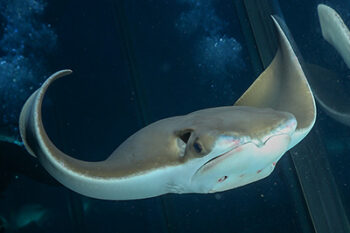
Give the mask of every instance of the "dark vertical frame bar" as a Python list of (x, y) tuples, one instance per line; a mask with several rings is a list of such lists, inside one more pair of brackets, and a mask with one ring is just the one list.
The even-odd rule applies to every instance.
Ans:
[(244, 0), (244, 4), (247, 14), (249, 22), (251, 26), (256, 43), (259, 56), (263, 65), (264, 69), (269, 65), (275, 55), (275, 53), (277, 50), (277, 42), (274, 35), (274, 28), (271, 19), (271, 15), (277, 14), (276, 8), (271, 0)]
[(316, 125), (314, 129), (296, 148), (291, 151), (291, 154), (308, 207), (315, 229), (317, 233), (350, 233), (350, 227), (342, 201), (340, 196), (328, 160), (327, 153), (320, 133), (316, 123)]
[(112, 0), (111, 2), (112, 6), (111, 10), (113, 11), (114, 21), (117, 30), (121, 38), (121, 49), (124, 57), (125, 57), (130, 76), (130, 87), (134, 94), (138, 112), (138, 119), (142, 127), (150, 123), (146, 109), (147, 105), (145, 102), (144, 94), (141, 87), (140, 80), (141, 76), (136, 62), (134, 50), (132, 41), (129, 29), (130, 26), (126, 14), (125, 4), (124, 0)]
[(238, 1), (234, 1), (236, 11), (235, 12), (238, 17), (241, 26), (241, 30), (245, 39), (246, 46), (250, 57), (250, 61), (251, 61), (255, 76), (258, 77), (263, 71), (264, 70), (261, 58), (257, 48), (257, 44), (256, 37), (255, 37), (250, 23), (248, 18), (246, 9), (243, 1), (239, 0)]
[[(311, 133), (298, 145), (289, 152), (287, 152), (290, 156), (295, 168), (298, 179), (303, 192), (303, 198), (306, 203), (316, 233), (350, 233), (350, 228), (349, 223), (333, 176), (327, 158), (327, 153), (323, 145), (321, 134), (320, 135), (317, 123)], [(277, 14), (282, 16), (277, 0), (241, 0), (242, 4), (245, 8), (255, 39), (258, 52), (264, 68), (266, 68), (272, 60), (276, 50), (276, 44), (273, 29), (270, 18), (270, 14)], [(289, 38), (298, 57), (302, 63), (302, 59), (292, 37), (288, 31), (287, 33)], [(301, 228), (303, 232), (310, 232), (309, 228), (305, 226)], [(301, 224), (307, 224), (307, 222), (301, 222)]]

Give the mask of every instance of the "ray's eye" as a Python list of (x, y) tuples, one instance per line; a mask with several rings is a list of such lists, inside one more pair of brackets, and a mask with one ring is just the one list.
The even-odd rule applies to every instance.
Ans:
[(202, 150), (202, 146), (198, 143), (196, 141), (193, 145), (194, 150), (198, 153), (201, 153), (203, 149)]

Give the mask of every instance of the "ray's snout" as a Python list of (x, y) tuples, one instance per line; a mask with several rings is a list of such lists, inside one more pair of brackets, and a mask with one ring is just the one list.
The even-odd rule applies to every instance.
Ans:
[(191, 181), (192, 186), (196, 188), (195, 192), (210, 193), (227, 190), (245, 185), (261, 179), (269, 175), (274, 169), (276, 164), (283, 154), (287, 151), (297, 127), (297, 121), (293, 114), (266, 108), (267, 109), (256, 109), (255, 114), (248, 109), (244, 118), (240, 122), (241, 131), (237, 131), (232, 135), (225, 135), (219, 138), (213, 150), (212, 157), (199, 168), (193, 176)]

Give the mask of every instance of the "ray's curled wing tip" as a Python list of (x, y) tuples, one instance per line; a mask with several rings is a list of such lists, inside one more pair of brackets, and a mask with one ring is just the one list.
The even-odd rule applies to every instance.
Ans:
[(33, 146), (35, 147), (33, 143), (35, 142), (33, 133), (35, 132), (35, 124), (34, 119), (35, 113), (39, 110), (35, 108), (35, 103), (41, 103), (36, 107), (41, 107), (42, 98), (50, 84), (56, 80), (64, 76), (71, 74), (73, 71), (69, 69), (65, 69), (57, 72), (50, 76), (38, 90), (33, 93), (28, 99), (25, 103), (21, 111), (19, 120), (19, 124), (20, 134), (24, 144), (29, 153), (33, 156), (36, 157)]
[(38, 89), (44, 88), (42, 87), (47, 85), (45, 85), (45, 84), (49, 84), (55, 80), (64, 76), (71, 74), (73, 71), (69, 69), (66, 69), (58, 71), (53, 74), (47, 79), (43, 86)]

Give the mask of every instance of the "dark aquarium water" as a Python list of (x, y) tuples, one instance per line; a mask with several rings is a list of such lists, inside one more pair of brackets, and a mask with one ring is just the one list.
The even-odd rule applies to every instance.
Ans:
[[(143, 0), (96, 0), (0, 0), (0, 233), (15, 232), (34, 232), (129, 233), (134, 232), (177, 233), (350, 233), (350, 31), (350, 2), (341, 0), (278, 0)], [(154, 197), (131, 200), (103, 200), (79, 194), (63, 185), (47, 172), (42, 155), (34, 149), (39, 159), (29, 154), (20, 135), (19, 118), (24, 103), (54, 72), (65, 69), (73, 70), (72, 74), (53, 83), (48, 90), (43, 101), (42, 112), (43, 125), (50, 139), (60, 151), (76, 159), (94, 162), (104, 160), (131, 135), (146, 126), (164, 118), (183, 115), (202, 109), (233, 105), (270, 64), (278, 48), (276, 31), (270, 15), (278, 16), (301, 65), (316, 101), (317, 117), (311, 132), (297, 145), (283, 155), (270, 175), (255, 182), (225, 191), (205, 194), (191, 193), (184, 194), (170, 193)], [(147, 151), (155, 152), (165, 147), (157, 134), (148, 134), (147, 141), (152, 142)], [(159, 175), (139, 185), (154, 187), (165, 177)], [(269, 136), (272, 130), (263, 124), (252, 133), (262, 132)], [(189, 126), (180, 143), (193, 142), (188, 133), (194, 130)], [(197, 143), (191, 150), (199, 152), (212, 149)], [(254, 128), (258, 119), (238, 128)], [(144, 164), (133, 164), (124, 170), (133, 171)], [(282, 99), (276, 97), (269, 101), (283, 106)], [(239, 143), (247, 143), (245, 137), (236, 133)], [(299, 91), (287, 89), (291, 96), (299, 95)], [(220, 127), (224, 127), (226, 119), (218, 117)], [(174, 179), (180, 179), (186, 174), (177, 172)], [(137, 143), (132, 149), (147, 150)], [(202, 125), (201, 132), (208, 130), (210, 126)], [(181, 166), (189, 164), (185, 157)], [(286, 93), (275, 86), (282, 96)], [(150, 166), (157, 166), (152, 162), (144, 162)], [(271, 88), (265, 88), (262, 92), (269, 92)], [(106, 192), (97, 188), (93, 192)], [(254, 164), (254, 160), (244, 162)]]

